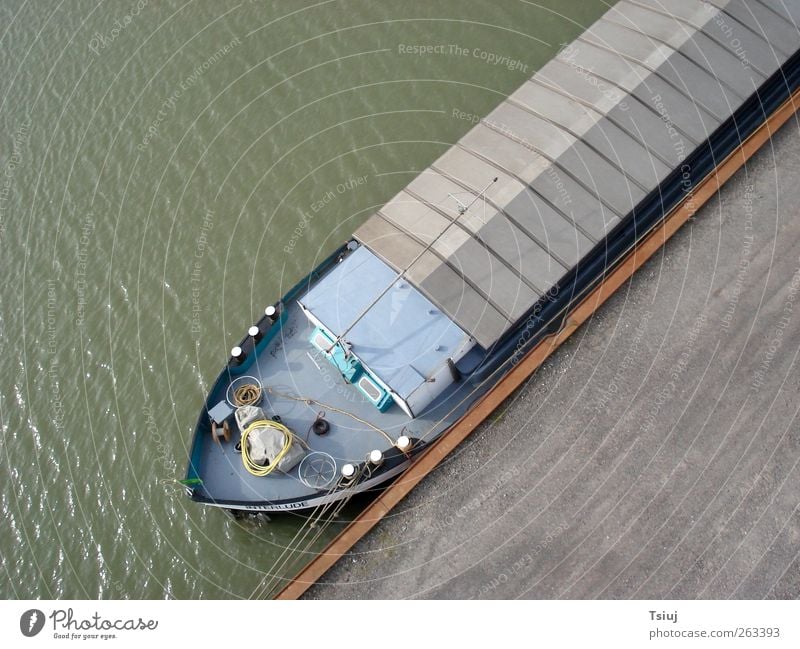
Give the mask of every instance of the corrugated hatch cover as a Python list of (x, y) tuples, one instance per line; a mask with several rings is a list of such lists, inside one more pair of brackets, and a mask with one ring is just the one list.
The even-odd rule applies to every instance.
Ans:
[[(606, 235), (737, 108), (799, 46), (800, 2), (757, 0), (622, 0), (500, 105), (356, 231), (356, 238), (397, 271), (407, 267), (434, 239), (439, 238), (408, 270), (406, 278), (484, 348), (490, 347)], [(477, 194), (495, 177), (499, 179), (467, 213), (459, 217), (454, 195)]]

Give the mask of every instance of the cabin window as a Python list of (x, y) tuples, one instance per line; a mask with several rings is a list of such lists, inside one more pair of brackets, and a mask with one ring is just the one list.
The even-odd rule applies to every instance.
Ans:
[(312, 342), (319, 350), (327, 353), (327, 350), (331, 347), (331, 342), (325, 335), (321, 330), (317, 330), (316, 334)]
[(367, 396), (375, 402), (378, 402), (383, 395), (383, 391), (378, 388), (370, 379), (365, 376), (362, 376), (358, 383), (360, 387)]

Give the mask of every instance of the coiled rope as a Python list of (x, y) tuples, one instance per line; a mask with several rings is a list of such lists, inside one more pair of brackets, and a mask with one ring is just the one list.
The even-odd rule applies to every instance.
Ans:
[(253, 405), (259, 402), (261, 398), (261, 386), (254, 384), (245, 384), (238, 387), (234, 390), (233, 397), (236, 406), (242, 406)]
[[(279, 463), (291, 448), (294, 436), (288, 427), (278, 422), (262, 419), (251, 422), (244, 430), (241, 437), (241, 452), (243, 464), (247, 471), (253, 475), (261, 477), (266, 476), (273, 472)], [(276, 456), (271, 463), (265, 466), (257, 463), (252, 460), (250, 456), (247, 442), (249, 434), (257, 428), (270, 428), (280, 431), (284, 436), (284, 444), (281, 450)]]

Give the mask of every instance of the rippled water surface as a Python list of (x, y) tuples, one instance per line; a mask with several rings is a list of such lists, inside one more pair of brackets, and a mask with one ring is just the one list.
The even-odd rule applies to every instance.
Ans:
[(4, 1), (0, 6), (0, 124), (0, 225), (3, 278), (0, 308), (2, 459), (2, 597), (134, 598), (249, 597), (267, 572), (292, 570), (277, 563), (303, 522), (299, 517), (240, 521), (188, 501), (174, 482), (183, 475), (191, 431), (206, 390), (232, 346), (262, 311), (458, 138), (606, 9), (606, 2), (579, 0), (479, 2), (360, 2), (353, 0), (310, 2)]

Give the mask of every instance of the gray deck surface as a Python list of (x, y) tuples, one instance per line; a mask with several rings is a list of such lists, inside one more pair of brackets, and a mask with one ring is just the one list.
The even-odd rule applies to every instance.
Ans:
[[(792, 21), (800, 14), (797, 0), (713, 0), (622, 0), (507, 99), (358, 230), (355, 236), (395, 269), (403, 268), (441, 233), (445, 232), (407, 275), (414, 286), (487, 349), (600, 240), (751, 95), (800, 45), (800, 33)], [(454, 193), (462, 203), (469, 203), (496, 176), (498, 180), (466, 215), (459, 218)]]
[[(386, 413), (381, 413), (352, 385), (346, 383), (336, 370), (308, 341), (314, 328), (296, 303), (288, 304), (288, 316), (279, 333), (259, 355), (254, 365), (246, 374), (257, 378), (272, 390), (260, 404), (268, 417), (278, 415), (293, 432), (308, 441), (312, 450), (330, 454), (340, 470), (344, 463), (362, 461), (373, 448), (386, 452), (391, 446), (388, 440), (364, 421), (385, 431), (393, 441), (402, 435), (429, 440), (434, 438), (463, 412), (468, 401), (456, 408), (454, 404), (467, 397), (475, 388), (465, 382), (447, 392), (444, 396), (458, 395), (447, 407), (437, 406), (438, 401), (419, 418), (412, 420), (394, 404)], [(298, 466), (286, 475), (274, 474), (264, 478), (248, 474), (243, 465), (241, 455), (234, 452), (234, 446), (241, 436), (234, 430), (230, 443), (214, 444), (208, 435), (203, 441), (199, 469), (205, 484), (198, 488), (220, 500), (256, 503), (314, 495), (318, 490), (302, 485), (297, 476)], [(332, 428), (326, 436), (318, 436), (309, 430), (319, 411), (323, 411)], [(313, 397), (318, 403), (305, 403), (302, 398)], [(337, 412), (333, 408), (348, 412), (351, 416)]]

